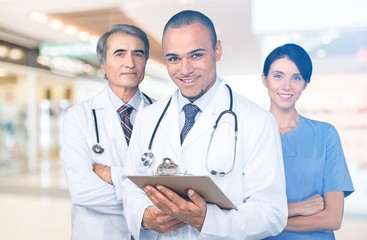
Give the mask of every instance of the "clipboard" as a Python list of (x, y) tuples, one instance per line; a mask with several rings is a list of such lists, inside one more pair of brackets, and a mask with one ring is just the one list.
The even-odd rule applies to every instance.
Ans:
[(190, 188), (194, 190), (204, 198), (208, 202), (216, 205), (223, 209), (233, 209), (237, 210), (237, 208), (222, 191), (209, 176), (189, 175), (131, 175), (127, 177), (139, 187), (142, 188), (146, 185), (155, 185), (159, 184), (167, 187), (171, 189), (180, 195), (187, 198), (187, 190)]

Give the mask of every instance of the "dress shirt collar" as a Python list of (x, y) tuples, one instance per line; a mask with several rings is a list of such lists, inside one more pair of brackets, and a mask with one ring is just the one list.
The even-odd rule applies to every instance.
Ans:
[[(219, 78), (216, 78), (216, 80), (213, 86), (204, 94), (199, 98), (192, 103), (199, 107), (202, 112), (205, 108), (211, 101), (217, 89), (220, 82)], [(179, 109), (182, 111), (183, 108), (186, 104), (191, 103), (187, 98), (182, 95), (181, 90), (180, 93), (178, 95)]]
[(137, 111), (140, 105), (141, 101), (140, 93), (139, 89), (137, 90), (135, 94), (130, 100), (128, 103), (125, 103), (118, 97), (116, 95), (112, 90), (108, 84), (107, 88), (108, 92), (108, 95), (113, 106), (116, 111), (123, 105), (126, 104), (128, 104), (133, 107), (135, 111)]

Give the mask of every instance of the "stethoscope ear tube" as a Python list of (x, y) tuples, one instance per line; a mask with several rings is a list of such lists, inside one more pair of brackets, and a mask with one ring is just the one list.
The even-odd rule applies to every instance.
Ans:
[[(233, 94), (231, 89), (226, 83), (226, 86), (228, 89), (230, 97), (230, 102), (228, 110), (221, 112), (217, 118), (213, 127), (213, 131), (208, 145), (207, 153), (209, 152), (214, 134), (217, 127), (223, 115), (228, 114), (232, 115), (234, 119), (234, 154), (231, 167), (228, 171), (222, 171), (210, 170), (208, 163), (208, 153), (206, 159), (206, 168), (209, 173), (213, 175), (217, 175), (223, 177), (232, 172), (236, 159), (237, 139), (238, 125), (237, 116), (233, 109)], [(147, 152), (143, 153), (141, 160), (144, 166), (150, 166), (154, 160), (154, 155), (151, 150), (155, 135), (166, 112), (171, 102), (172, 96), (167, 103), (154, 129), (149, 143)]]
[(92, 111), (94, 119), (95, 126), (96, 138), (97, 142), (92, 148), (93, 151), (98, 154), (102, 154), (104, 152), (104, 148), (99, 144), (99, 133), (98, 128), (97, 119), (95, 111), (95, 109), (92, 109)]
[(151, 150), (152, 149), (152, 145), (157, 131), (164, 116), (171, 102), (172, 96), (167, 103), (156, 125), (153, 132), (149, 143), (147, 152), (146, 152), (142, 155), (141, 160), (144, 166), (150, 166), (154, 160), (154, 155)]

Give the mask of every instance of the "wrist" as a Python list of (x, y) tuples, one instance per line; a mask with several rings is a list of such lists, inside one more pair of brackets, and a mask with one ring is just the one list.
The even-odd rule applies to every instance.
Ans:
[(297, 207), (296, 203), (289, 203), (288, 206), (288, 217), (292, 217), (296, 216), (301, 215), (301, 209), (298, 207)]

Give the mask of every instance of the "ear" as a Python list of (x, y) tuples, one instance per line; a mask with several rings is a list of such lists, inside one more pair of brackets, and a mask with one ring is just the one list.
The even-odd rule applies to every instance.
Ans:
[(100, 66), (103, 73), (104, 74), (106, 74), (105, 67), (103, 63), (101, 66)]
[(267, 88), (268, 87), (268, 83), (267, 79), (264, 74), (263, 72), (262, 75), (262, 81), (265, 87)]
[(103, 73), (105, 81), (106, 80), (108, 80), (105, 69), (105, 65), (103, 63), (100, 67)]
[(221, 42), (219, 39), (217, 42), (214, 51), (215, 49), (215, 55), (217, 63), (221, 58), (222, 52), (222, 50)]

